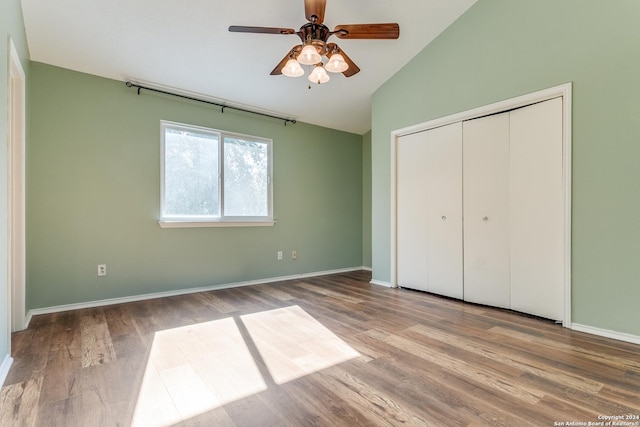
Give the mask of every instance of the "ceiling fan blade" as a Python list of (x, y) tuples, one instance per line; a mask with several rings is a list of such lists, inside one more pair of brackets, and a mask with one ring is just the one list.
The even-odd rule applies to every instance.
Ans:
[(360, 71), (359, 67), (348, 57), (344, 51), (340, 51), (345, 61), (349, 66), (349, 68), (342, 73), (346, 77), (350, 77), (356, 74)]
[(335, 27), (334, 32), (337, 37), (341, 39), (398, 39), (400, 30), (398, 23), (382, 23), (380, 24), (363, 24), (339, 25)]
[(311, 22), (314, 15), (318, 18), (316, 23), (321, 24), (324, 22), (324, 17), (326, 6), (326, 0), (305, 0), (305, 15), (307, 20)]
[(284, 57), (271, 72), (270, 75), (280, 75), (282, 74), (282, 70), (291, 56), (288, 52)]
[(295, 34), (296, 32), (294, 29), (286, 28), (264, 27), (246, 26), (230, 26), (229, 29), (230, 32), (258, 33), (271, 34)]
[(282, 73), (282, 69), (283, 69), (290, 58), (295, 58), (297, 53), (301, 50), (302, 45), (297, 45), (299, 46), (296, 46), (290, 50), (271, 72), (270, 75), (281, 75)]
[(342, 73), (346, 77), (350, 77), (356, 74), (360, 71), (359, 67), (351, 60), (343, 50), (334, 43), (328, 43), (327, 48), (328, 52), (327, 55), (329, 58), (336, 53), (340, 53), (347, 64), (349, 68)]

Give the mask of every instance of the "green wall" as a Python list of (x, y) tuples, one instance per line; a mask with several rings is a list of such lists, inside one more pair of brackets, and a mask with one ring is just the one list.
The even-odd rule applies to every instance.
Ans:
[(0, 284), (0, 365), (9, 353), (10, 344), (9, 321), (7, 314), (10, 308), (8, 299), (7, 266), (8, 257), (7, 252), (7, 181), (8, 113), (9, 61), (9, 42), (11, 38), (21, 59), (22, 67), (28, 79), (29, 72), (28, 51), (22, 16), (21, 4), (19, 0), (1, 0), (0, 5), (0, 149), (0, 225)]
[[(31, 67), (31, 111), (27, 161), (27, 304), (30, 309), (119, 297), (362, 266), (363, 219), (362, 202), (363, 175), (362, 136), (301, 123), (284, 126), (282, 121), (226, 110), (223, 115), (218, 108), (143, 91), (141, 96), (120, 82), (32, 62)], [(274, 173), (274, 215), (278, 223), (272, 227), (161, 229), (158, 224), (160, 198), (160, 119), (215, 128), (273, 139)], [(95, 268), (102, 263), (107, 264), (108, 275), (98, 279)], [(277, 250), (285, 251), (285, 260), (276, 261)], [(291, 260), (291, 250), (298, 250), (298, 260)]]
[(572, 284), (573, 322), (581, 324), (640, 336), (640, 167), (640, 21), (640, 3), (636, 0), (480, 0), (373, 95), (372, 139), (373, 279), (383, 282), (390, 282), (390, 131), (564, 83), (573, 81), (573, 116)]
[(363, 213), (363, 228), (362, 232), (363, 240), (363, 258), (362, 265), (365, 267), (370, 268), (372, 264), (371, 231), (371, 194), (372, 190), (371, 185), (371, 130), (362, 136), (362, 157), (363, 179), (362, 197)]

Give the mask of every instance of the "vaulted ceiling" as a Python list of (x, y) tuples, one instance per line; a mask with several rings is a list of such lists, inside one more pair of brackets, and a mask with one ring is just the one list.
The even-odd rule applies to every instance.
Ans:
[(263, 110), (321, 126), (362, 134), (371, 129), (371, 95), (387, 80), (471, 6), (477, 0), (327, 0), (325, 24), (331, 29), (340, 24), (398, 22), (401, 36), (396, 40), (342, 40), (332, 38), (363, 71), (351, 77), (332, 74), (330, 83), (310, 85), (305, 77), (270, 76), (270, 72), (293, 46), (301, 42), (296, 35), (229, 33), (228, 26), (235, 25), (298, 28), (306, 23), (303, 0), (189, 0), (21, 0), (31, 60), (117, 80), (133, 80), (187, 91), (235, 105)]

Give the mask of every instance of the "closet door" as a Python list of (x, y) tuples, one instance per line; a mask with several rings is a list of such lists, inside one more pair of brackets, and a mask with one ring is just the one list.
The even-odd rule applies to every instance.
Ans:
[(462, 127), (460, 122), (402, 137), (398, 139), (396, 155), (397, 163), (396, 193), (397, 201), (397, 281), (399, 286), (426, 291), (462, 299), (463, 284), (462, 277)]
[(509, 235), (509, 201), (509, 112), (463, 122), (463, 211), (464, 233), (464, 299), (467, 301), (506, 308), (510, 308)]
[(564, 282), (564, 234), (562, 120), (562, 98), (556, 98), (511, 112), (510, 138), (511, 142), (510, 196), (511, 276), (511, 308), (520, 311), (556, 320), (563, 320)]
[(442, 295), (463, 299), (462, 208), (462, 122), (452, 124), (427, 131), (427, 155), (424, 167), (426, 171), (428, 247), (429, 266), (428, 271), (428, 291)]
[(396, 199), (397, 279), (398, 286), (427, 291), (428, 271), (428, 263), (427, 242), (428, 236), (426, 219), (427, 215), (427, 205), (426, 182), (428, 178), (427, 169), (424, 164), (427, 155), (426, 132), (399, 137), (396, 147), (397, 174), (396, 181)]

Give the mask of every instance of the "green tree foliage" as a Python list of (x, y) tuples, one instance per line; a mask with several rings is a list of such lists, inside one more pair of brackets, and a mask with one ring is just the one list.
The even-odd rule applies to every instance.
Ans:
[(220, 216), (219, 199), (219, 187), (218, 183), (219, 171), (218, 151), (219, 138), (206, 134), (201, 134), (173, 129), (165, 129), (165, 215), (195, 215)]
[(168, 216), (221, 216), (220, 192), (221, 182), (224, 188), (224, 212), (222, 216), (235, 217), (269, 216), (269, 147), (267, 143), (225, 136), (223, 149), (224, 161), (221, 175), (219, 156), (220, 135), (214, 133), (198, 132), (182, 129), (166, 127), (165, 131), (164, 176), (165, 201), (164, 214)]
[(230, 138), (224, 138), (224, 208), (226, 216), (268, 216), (268, 147), (266, 143)]

